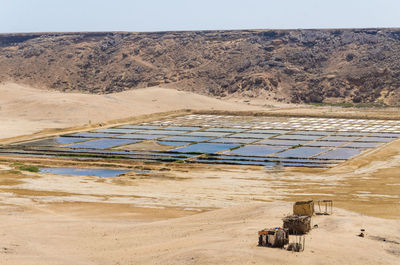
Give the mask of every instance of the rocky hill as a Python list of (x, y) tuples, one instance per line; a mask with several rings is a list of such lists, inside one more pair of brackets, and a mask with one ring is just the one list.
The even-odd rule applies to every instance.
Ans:
[(172, 87), (220, 97), (232, 96), (265, 98), (285, 102), (299, 103), (303, 102), (330, 103), (346, 102), (357, 103), (375, 103), (393, 105), (398, 105), (400, 98), (400, 29), (339, 29), (337, 30), (261, 30), (130, 33), (121, 32), (4, 34), (0, 35), (0, 83), (9, 81), (64, 91), (82, 91), (92, 93), (108, 93), (144, 87), (157, 86)]

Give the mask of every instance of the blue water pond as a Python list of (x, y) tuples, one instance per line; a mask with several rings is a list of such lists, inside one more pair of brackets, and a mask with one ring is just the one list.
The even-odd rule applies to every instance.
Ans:
[(190, 152), (199, 153), (215, 153), (237, 147), (240, 145), (231, 144), (227, 144), (209, 143), (198, 143), (196, 144), (190, 145), (188, 146), (175, 149), (173, 151), (185, 153), (192, 153)]
[(122, 174), (129, 172), (129, 170), (122, 170), (104, 169), (82, 168), (70, 168), (64, 167), (62, 168), (39, 168), (40, 172), (45, 173), (50, 173), (62, 175), (77, 175), (88, 176), (109, 177), (115, 177)]

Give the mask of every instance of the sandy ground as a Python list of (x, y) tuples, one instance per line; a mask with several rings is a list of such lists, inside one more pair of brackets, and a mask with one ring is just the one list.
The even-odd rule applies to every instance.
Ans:
[(328, 170), (295, 168), (281, 171), (272, 171), (259, 167), (209, 165), (153, 164), (145, 164), (126, 162), (101, 162), (58, 160), (5, 157), (0, 158), (22, 162), (40, 167), (72, 166), (85, 167), (94, 167), (105, 166), (118, 169), (125, 168), (132, 171), (117, 178), (105, 178), (74, 176), (65, 176), (47, 173), (18, 172), (18, 165), (8, 162), (4, 165), (15, 169), (0, 171), (0, 190), (2, 194), (0, 202), (13, 205), (16, 194), (24, 205), (34, 205), (38, 203), (69, 202), (115, 203), (128, 204), (137, 207), (154, 207), (158, 208), (171, 207), (194, 211), (201, 211), (234, 206), (244, 203), (282, 201), (333, 199), (336, 206), (371, 216), (395, 219), (400, 219), (400, 179), (398, 175), (400, 168), (400, 155), (392, 156), (390, 150), (397, 153), (400, 148), (400, 142), (395, 142), (380, 151), (371, 153), (367, 156), (351, 160), (344, 164)]
[(183, 91), (161, 88), (149, 88), (104, 95), (97, 95), (74, 93), (64, 93), (25, 86), (11, 83), (0, 84), (0, 138), (5, 138), (28, 134), (49, 128), (61, 128), (85, 125), (89, 123), (95, 123), (161, 112), (184, 109), (227, 110), (261, 110), (261, 107), (230, 101), (224, 101)]
[[(4, 209), (1, 215), (2, 223), (0, 227), (2, 234), (0, 257), (1, 264), (294, 264), (398, 264), (400, 252), (400, 222), (367, 217), (342, 210), (335, 210), (335, 215), (315, 217), (312, 224), (318, 224), (318, 228), (313, 230), (306, 239), (306, 250), (301, 253), (292, 253), (285, 250), (257, 247), (257, 230), (281, 224), (281, 217), (290, 211), (289, 203), (265, 203), (244, 205), (178, 218), (163, 220), (153, 220), (158, 211), (149, 212), (150, 217), (133, 220), (127, 216), (119, 216), (117, 222), (115, 216), (108, 216), (108, 208), (95, 215), (88, 214), (76, 205), (53, 206), (58, 211), (36, 209), (34, 213), (29, 210)], [(367, 237), (361, 238), (357, 236), (361, 228), (366, 229)], [(141, 209), (122, 209), (128, 213), (141, 213)], [(90, 208), (96, 208), (100, 205), (87, 205), (82, 207), (90, 212)]]
[[(35, 158), (0, 157), (0, 264), (294, 264), (397, 264), (400, 259), (400, 181), (398, 174), (400, 167), (400, 141), (396, 141), (329, 170), (293, 169), (288, 168), (283, 171), (270, 171), (259, 167), (205, 166), (170, 164), (147, 164), (124, 162)], [(83, 125), (90, 119), (94, 123), (131, 116), (191, 107), (207, 110), (214, 109), (253, 111), (258, 109), (290, 113), (289, 109), (242, 104), (217, 100), (184, 92), (156, 88), (106, 95), (65, 94), (10, 84), (0, 86), (0, 137), (11, 137), (51, 128), (60, 128)], [(333, 199), (335, 204), (334, 215), (313, 217), (313, 223), (319, 225), (306, 238), (306, 250), (301, 253), (292, 253), (284, 250), (257, 247), (257, 230), (282, 225), (281, 218), (290, 213), (292, 201), (305, 199)], [(146, 174), (132, 172), (116, 178), (99, 179), (95, 177), (67, 176), (20, 171), (21, 164), (42, 166), (69, 166), (121, 168), (149, 170)], [(366, 229), (368, 235), (363, 238), (357, 236), (361, 228)], [(391, 116), (375, 111), (370, 111), (374, 115)], [(358, 115), (353, 109), (349, 115)], [(308, 107), (303, 112), (312, 113)]]

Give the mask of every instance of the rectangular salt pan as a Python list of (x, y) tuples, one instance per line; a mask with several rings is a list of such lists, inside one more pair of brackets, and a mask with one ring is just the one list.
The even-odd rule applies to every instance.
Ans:
[(337, 163), (340, 161), (330, 160), (319, 160), (311, 158), (307, 159), (291, 158), (287, 158), (267, 157), (254, 157), (248, 156), (228, 155), (220, 155), (215, 158), (217, 159), (238, 160), (242, 160), (246, 161), (248, 160), (263, 161), (278, 162), (299, 163), (309, 163), (324, 164), (328, 164)]
[(331, 136), (321, 139), (324, 141), (335, 141), (344, 142), (353, 141), (359, 138), (360, 137), (352, 136)]
[(296, 132), (292, 132), (288, 134), (303, 135), (311, 135), (322, 136), (326, 136), (332, 134), (333, 132), (317, 131), (294, 131)]
[(211, 139), (212, 139), (212, 137), (190, 136), (172, 136), (168, 137), (162, 138), (163, 141), (167, 141), (186, 142), (200, 142), (205, 141)]
[(308, 158), (316, 155), (320, 153), (328, 150), (327, 148), (311, 147), (298, 147), (300, 148), (290, 149), (285, 151), (274, 156), (279, 157), (285, 157), (304, 158)]
[(126, 134), (124, 135), (123, 135), (115, 137), (115, 138), (126, 139), (135, 139), (146, 140), (150, 140), (160, 138), (165, 136), (160, 135), (156, 135), (138, 134)]
[(353, 143), (349, 143), (342, 147), (357, 148), (373, 148), (378, 146), (382, 144), (383, 143), (371, 142), (351, 142)]
[(283, 150), (287, 149), (287, 147), (278, 146), (258, 145), (248, 145), (231, 151), (227, 154), (241, 155), (246, 156), (267, 156)]
[(291, 131), (285, 130), (267, 130), (261, 129), (263, 130), (257, 129), (259, 130), (250, 130), (245, 133), (265, 134), (273, 134), (277, 135), (280, 134), (284, 134), (289, 132)]
[(258, 144), (273, 145), (284, 146), (290, 146), (303, 145), (307, 143), (308, 141), (290, 140), (283, 140), (267, 139), (256, 143)]
[(282, 166), (289, 167), (303, 167), (318, 168), (322, 168), (334, 166), (335, 165), (321, 164), (304, 163), (281, 163)]
[(158, 141), (158, 143), (162, 145), (175, 146), (182, 146), (188, 144), (184, 142), (180, 142), (166, 141)]
[(309, 143), (308, 142), (307, 146), (313, 146), (330, 147), (334, 147), (343, 145), (348, 142), (341, 142), (337, 141), (339, 142), (329, 141), (317, 141)]
[(78, 137), (95, 138), (108, 138), (115, 137), (117, 134), (98, 133), (89, 132), (84, 132), (80, 133), (77, 133), (69, 135), (66, 136), (71, 137)]
[(83, 138), (77, 137), (79, 138), (71, 137), (55, 137), (51, 138), (44, 139), (28, 142), (17, 144), (15, 145), (20, 146), (39, 146), (37, 147), (44, 146), (55, 146), (59, 145), (68, 144), (79, 142), (87, 141), (88, 140), (92, 140), (92, 138)]
[(244, 144), (251, 143), (257, 141), (258, 141), (258, 139), (254, 139), (236, 138), (218, 138), (209, 141), (207, 142), (220, 143), (239, 143)]
[(66, 153), (90, 153), (105, 154), (109, 155), (110, 154), (119, 154), (123, 155), (132, 153), (134, 152), (120, 151), (115, 150), (99, 149), (92, 149), (94, 150), (88, 149), (69, 149), (65, 148), (70, 146), (64, 146), (61, 148), (54, 149), (50, 148), (46, 150), (41, 150), (44, 151), (54, 151)]
[(233, 148), (238, 147), (238, 145), (232, 144), (227, 144), (207, 143), (199, 143), (195, 144), (173, 150), (173, 151), (185, 153), (215, 153)]
[(362, 150), (358, 149), (348, 148), (337, 148), (337, 149), (330, 151), (316, 157), (316, 158), (325, 159), (329, 159), (346, 160), (355, 156), (361, 153)]
[(140, 141), (135, 140), (115, 139), (96, 139), (98, 140), (87, 141), (89, 142), (78, 143), (65, 146), (71, 148), (96, 149), (102, 149), (120, 146), (139, 142)]
[(73, 143), (87, 141), (92, 139), (90, 138), (82, 138), (66, 137), (56, 137), (55, 140), (57, 143), (62, 145), (64, 144), (68, 144)]
[(245, 131), (245, 129), (241, 129), (225, 128), (209, 128), (203, 131), (218, 132), (230, 132), (232, 133)]
[(173, 126), (175, 127), (170, 126), (172, 127), (162, 128), (165, 130), (180, 131), (195, 131), (201, 129), (201, 127), (183, 127)]
[(299, 135), (292, 134), (288, 135), (283, 135), (275, 137), (273, 138), (276, 139), (293, 140), (306, 140), (310, 141), (311, 140), (315, 140), (321, 138), (321, 136), (315, 135)]
[(196, 136), (213, 137), (220, 137), (228, 135), (230, 133), (216, 132), (206, 132), (200, 131), (198, 132), (194, 132), (186, 133), (185, 136)]
[(268, 166), (272, 166), (276, 164), (272, 162), (254, 161), (247, 161), (229, 160), (207, 160), (199, 159), (197, 160), (193, 160), (197, 163), (217, 164), (231, 164), (236, 165), (234, 164), (241, 165), (251, 165)]
[[(228, 164), (249, 165), (269, 166), (270, 167), (275, 166), (279, 163), (273, 162), (252, 161), (247, 161), (227, 160), (195, 160), (195, 162), (200, 163), (221, 164)], [(304, 163), (287, 163), (284, 162), (279, 164), (286, 167), (305, 167), (322, 168), (332, 166), (331, 164), (324, 164)]]
[(100, 133), (115, 134), (133, 133), (134, 133), (138, 131), (139, 130), (133, 129), (122, 129), (110, 128), (106, 128), (108, 129), (104, 129), (93, 131), (92, 132)]
[(368, 135), (368, 133), (362, 132), (339, 132), (334, 136), (363, 136)]
[(400, 136), (400, 134), (388, 133), (375, 133), (371, 135), (368, 136), (373, 137), (380, 137), (395, 138), (399, 138)]
[(364, 137), (359, 139), (355, 140), (358, 142), (390, 142), (394, 140), (393, 138), (374, 137)]
[(142, 134), (146, 134), (159, 135), (180, 135), (185, 133), (185, 131), (176, 131), (160, 130), (144, 130), (139, 132)]
[(227, 137), (238, 138), (250, 138), (261, 139), (268, 138), (274, 136), (273, 134), (254, 134), (242, 133), (238, 133), (240, 134), (236, 134), (227, 136)]

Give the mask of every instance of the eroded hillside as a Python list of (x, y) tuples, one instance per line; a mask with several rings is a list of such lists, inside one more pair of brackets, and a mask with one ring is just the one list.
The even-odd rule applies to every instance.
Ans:
[(6, 34), (0, 35), (0, 81), (4, 82), (9, 81), (28, 84), (40, 87), (47, 87), (62, 91), (83, 91), (93, 93), (109, 93), (143, 87), (161, 85), (165, 87), (172, 87), (220, 97), (233, 95), (243, 97), (256, 97), (294, 103), (307, 102), (345, 102), (364, 103), (371, 102), (398, 105), (400, 97), (400, 29), (349, 29), (347, 30), (271, 30), (133, 33), (106, 32), (102, 33)]

